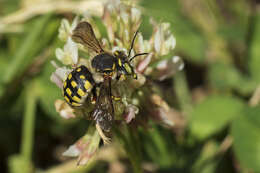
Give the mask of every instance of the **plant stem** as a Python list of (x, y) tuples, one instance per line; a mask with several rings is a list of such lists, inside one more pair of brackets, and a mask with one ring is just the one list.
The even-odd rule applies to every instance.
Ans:
[[(134, 139), (133, 133), (130, 128), (125, 126), (123, 132), (122, 132), (118, 129), (114, 128), (116, 134), (118, 138), (120, 143), (122, 144), (133, 167), (133, 172), (136, 173), (141, 173), (143, 172), (141, 166), (141, 162), (140, 153), (139, 153), (136, 145), (137, 145), (135, 140)], [(125, 134), (127, 135), (124, 135)]]
[(34, 88), (33, 83), (26, 88), (25, 101), (25, 108), (22, 131), (22, 137), (21, 150), (21, 154), (23, 157), (25, 159), (29, 161), (31, 160), (32, 154), (33, 144), (34, 130), (35, 118), (36, 102), (37, 96), (36, 98), (36, 93)]
[(183, 71), (182, 72), (178, 72), (174, 77), (173, 79), (175, 84), (174, 86), (174, 90), (177, 96), (180, 106), (181, 110), (182, 110), (188, 115), (192, 108), (192, 101), (190, 96), (191, 96), (190, 92), (188, 87), (187, 80)]

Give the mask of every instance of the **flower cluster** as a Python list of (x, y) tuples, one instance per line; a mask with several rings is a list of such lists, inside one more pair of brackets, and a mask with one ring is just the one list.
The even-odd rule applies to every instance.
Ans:
[[(112, 87), (113, 94), (120, 96), (121, 100), (114, 103), (115, 113), (115, 119), (123, 120), (127, 123), (142, 120), (142, 115), (138, 115), (149, 108), (152, 119), (171, 125), (175, 124), (170, 116), (173, 111), (161, 97), (152, 91), (149, 80), (163, 80), (171, 76), (184, 67), (183, 61), (177, 56), (173, 56), (173, 50), (176, 44), (175, 38), (170, 31), (170, 23), (157, 23), (152, 19), (150, 20), (153, 30), (150, 39), (145, 39), (142, 34), (138, 32), (131, 56), (140, 53), (147, 52), (149, 55), (140, 56), (131, 62), (137, 74), (137, 80), (130, 78), (120, 81), (113, 80)], [(90, 63), (94, 54), (80, 44), (74, 42), (71, 37), (74, 29), (80, 21), (88, 21), (92, 26), (96, 35), (100, 42), (104, 50), (112, 53), (118, 50), (123, 51), (127, 54), (134, 34), (139, 28), (141, 23), (142, 13), (134, 4), (128, 5), (122, 3), (118, 0), (112, 0), (104, 5), (104, 11), (102, 21), (106, 29), (107, 37), (101, 36), (100, 32), (95, 22), (90, 16), (86, 15), (82, 18), (76, 17), (71, 24), (64, 18), (59, 29), (59, 37), (62, 41), (66, 42), (63, 48), (56, 48), (56, 56), (62, 66), (53, 61), (52, 63), (57, 70), (52, 74), (51, 79), (58, 87), (62, 88), (63, 83), (67, 76), (75, 66), (84, 65), (91, 71), (94, 76), (95, 80), (102, 80), (99, 74), (96, 74)], [(79, 156), (79, 164), (85, 164), (97, 149), (100, 139), (99, 135), (97, 135), (99, 130), (90, 129), (86, 135), (81, 138), (78, 142), (70, 147), (64, 154), (68, 156)], [(67, 119), (82, 116), (82, 111), (78, 111), (69, 106), (64, 100), (56, 100), (55, 105), (56, 109), (62, 117)], [(100, 135), (104, 141), (105, 136)], [(143, 118), (147, 120), (147, 116)], [(80, 57), (81, 54), (85, 56)]]

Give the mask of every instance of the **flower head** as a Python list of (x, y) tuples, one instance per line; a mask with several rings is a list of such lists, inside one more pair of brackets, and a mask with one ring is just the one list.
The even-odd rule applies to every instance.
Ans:
[[(173, 51), (176, 44), (175, 36), (170, 32), (170, 23), (158, 23), (151, 19), (150, 21), (153, 28), (153, 33), (149, 39), (144, 39), (142, 32), (137, 32), (141, 23), (142, 14), (140, 9), (136, 6), (123, 4), (118, 0), (111, 0), (104, 5), (104, 12), (102, 18), (102, 23), (106, 26), (107, 38), (101, 36), (97, 26), (91, 16), (80, 19), (76, 17), (71, 24), (66, 20), (62, 20), (59, 32), (59, 38), (65, 42), (64, 49), (56, 48), (56, 56), (63, 66), (59, 66), (55, 63), (56, 71), (52, 74), (51, 79), (58, 87), (62, 88), (65, 81), (69, 73), (73, 70), (75, 66), (83, 65), (87, 67), (91, 73), (96, 83), (102, 84), (104, 81), (102, 74), (98, 73), (91, 65), (91, 61), (95, 55), (88, 49), (78, 42), (72, 39), (73, 32), (80, 20), (83, 21), (88, 21), (91, 25), (97, 38), (100, 40), (100, 44), (105, 51), (113, 55), (118, 51), (123, 52), (127, 58), (129, 65), (128, 70), (133, 71), (137, 73), (137, 80), (133, 79), (132, 76), (116, 79), (116, 74), (112, 78), (111, 90), (113, 98), (120, 98), (113, 100), (114, 115), (114, 119), (122, 121), (120, 122), (133, 123), (138, 122), (138, 120), (145, 121), (150, 118), (141, 114), (147, 109), (151, 119), (172, 126), (174, 125), (174, 112), (166, 102), (161, 97), (156, 94), (150, 85), (153, 80), (163, 80), (170, 77), (183, 68), (184, 66), (182, 59), (177, 56), (173, 56)], [(90, 131), (75, 144), (70, 147), (64, 154), (68, 156), (79, 156), (79, 164), (85, 164), (96, 150), (99, 142), (97, 135), (98, 133), (105, 143), (109, 141), (97, 122), (97, 127), (96, 131)], [(89, 103), (83, 106), (82, 111), (79, 111), (70, 106), (64, 101), (57, 101), (55, 104), (57, 112), (64, 118), (73, 118), (77, 116), (82, 116), (82, 112), (86, 113), (91, 112), (95, 109), (95, 93), (92, 99), (86, 99), (86, 102), (93, 102), (94, 106)], [(82, 58), (78, 53), (79, 49), (85, 55), (90, 55)], [(99, 97), (101, 90), (97, 86), (97, 97)], [(141, 53), (147, 53), (134, 58), (132, 57)], [(99, 114), (107, 110), (103, 110), (96, 113)], [(133, 39), (136, 32), (137, 34), (133, 43)], [(133, 46), (131, 51), (128, 49)]]

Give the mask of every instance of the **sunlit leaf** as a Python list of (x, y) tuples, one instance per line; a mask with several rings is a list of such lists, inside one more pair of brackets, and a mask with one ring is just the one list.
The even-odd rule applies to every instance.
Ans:
[(257, 16), (255, 18), (255, 23), (256, 21), (253, 31), (252, 40), (250, 50), (250, 54), (249, 67), (252, 77), (258, 81), (259, 83), (260, 79), (260, 70), (259, 66), (260, 62), (260, 51), (259, 47), (260, 41), (260, 13), (258, 12)]
[(234, 120), (232, 124), (232, 126), (231, 133), (234, 138), (234, 148), (235, 154), (238, 158), (242, 165), (249, 169), (252, 169), (254, 173), (255, 172), (260, 172), (260, 118), (260, 107), (250, 108), (249, 107), (240, 113), (241, 115)]
[(235, 116), (237, 116), (244, 106), (243, 102), (237, 98), (228, 96), (223, 96), (217, 95), (219, 96), (211, 96), (201, 103), (196, 106), (191, 114), (191, 127), (192, 133), (198, 137), (199, 139), (203, 139), (219, 131), (225, 127)]

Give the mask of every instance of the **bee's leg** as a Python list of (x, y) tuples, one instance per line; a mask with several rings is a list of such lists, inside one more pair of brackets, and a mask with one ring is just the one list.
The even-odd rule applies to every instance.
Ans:
[(120, 101), (121, 99), (121, 97), (116, 96), (112, 95), (111, 98), (115, 101)]
[(121, 73), (117, 73), (116, 78), (117, 82), (119, 80), (122, 74)]
[(109, 91), (109, 95), (110, 99), (109, 100), (112, 107), (112, 113), (114, 116), (114, 108), (112, 98), (112, 93), (111, 82), (111, 78), (108, 79), (109, 81), (108, 80), (109, 84), (109, 89), (108, 87)]
[[(117, 72), (116, 80), (119, 81), (119, 80), (122, 81), (126, 80), (126, 75), (125, 74), (127, 73), (123, 73)], [(123, 72), (123, 69), (122, 70)]]
[(111, 142), (111, 138), (110, 138), (106, 136), (101, 128), (97, 122), (96, 124), (96, 128), (98, 132), (104, 143), (105, 144), (110, 144)]
[(91, 101), (92, 104), (95, 104), (97, 99), (97, 93), (96, 86), (94, 86), (91, 92), (92, 92), (92, 96)]

